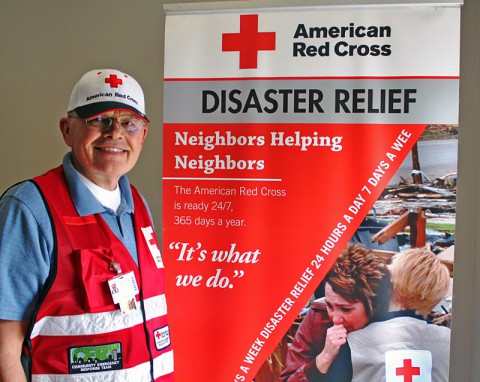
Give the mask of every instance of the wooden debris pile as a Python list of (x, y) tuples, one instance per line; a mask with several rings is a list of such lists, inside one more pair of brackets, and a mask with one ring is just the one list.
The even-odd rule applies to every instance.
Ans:
[(427, 218), (439, 221), (455, 223), (456, 203), (456, 173), (451, 173), (432, 182), (426, 183), (412, 183), (403, 179), (399, 185), (394, 187), (387, 187), (380, 198), (376, 203), (374, 207), (376, 216), (380, 216), (389, 220), (393, 220), (409, 211), (415, 211), (422, 210)]

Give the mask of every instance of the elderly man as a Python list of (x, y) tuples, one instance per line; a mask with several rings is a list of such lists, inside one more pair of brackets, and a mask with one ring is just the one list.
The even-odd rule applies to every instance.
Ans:
[(70, 97), (67, 116), (60, 120), (60, 129), (65, 142), (71, 149), (65, 156), (62, 165), (40, 176), (12, 187), (0, 199), (0, 381), (45, 380), (71, 381), (81, 379), (87, 381), (122, 380), (129, 381), (173, 381), (173, 360), (164, 290), (164, 268), (147, 204), (125, 176), (136, 164), (148, 131), (143, 92), (139, 84), (130, 76), (117, 70), (103, 69), (87, 72), (75, 86)]

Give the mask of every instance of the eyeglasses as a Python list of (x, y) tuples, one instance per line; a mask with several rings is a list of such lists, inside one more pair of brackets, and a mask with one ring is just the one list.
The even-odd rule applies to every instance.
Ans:
[(118, 122), (120, 129), (123, 134), (131, 135), (135, 135), (139, 133), (144, 125), (144, 121), (138, 118), (127, 117), (119, 118), (115, 118), (101, 115), (90, 119), (87, 119), (76, 116), (67, 116), (70, 118), (80, 119), (84, 121), (88, 128), (98, 131), (103, 133), (109, 130), (113, 124), (114, 120)]

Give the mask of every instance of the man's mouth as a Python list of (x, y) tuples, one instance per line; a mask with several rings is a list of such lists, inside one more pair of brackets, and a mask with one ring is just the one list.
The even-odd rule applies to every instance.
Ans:
[(113, 152), (124, 152), (124, 150), (119, 148), (111, 147), (98, 147), (96, 148), (102, 151)]

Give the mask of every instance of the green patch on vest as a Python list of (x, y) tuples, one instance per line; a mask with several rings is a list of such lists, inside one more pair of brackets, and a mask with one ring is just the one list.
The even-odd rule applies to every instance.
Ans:
[(122, 357), (122, 350), (121, 343), (117, 342), (115, 343), (101, 345), (73, 347), (68, 349), (69, 371), (70, 374), (74, 374), (96, 372), (101, 372), (115, 370), (119, 370), (123, 368)]

